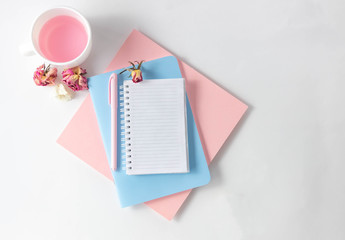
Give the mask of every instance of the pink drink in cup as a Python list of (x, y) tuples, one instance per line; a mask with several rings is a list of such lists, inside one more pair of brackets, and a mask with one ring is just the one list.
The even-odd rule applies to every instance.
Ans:
[(37, 17), (33, 24), (31, 32), (31, 43), (22, 44), (19, 49), (22, 55), (29, 56), (36, 54), (42, 57), (46, 64), (52, 64), (53, 66), (66, 68), (77, 66), (84, 62), (90, 54), (92, 45), (92, 40), (91, 29), (87, 19), (74, 9), (67, 7), (58, 7), (47, 10)]
[(84, 27), (83, 24), (73, 17), (64, 15), (54, 17), (46, 22), (41, 29), (38, 41), (41, 52), (44, 57), (49, 60), (55, 62), (67, 62), (72, 60), (78, 57), (82, 53), (86, 46), (88, 40), (88, 36)]

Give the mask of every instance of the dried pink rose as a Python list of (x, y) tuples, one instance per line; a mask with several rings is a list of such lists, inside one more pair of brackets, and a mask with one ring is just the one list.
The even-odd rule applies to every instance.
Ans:
[(134, 70), (131, 72), (132, 80), (134, 83), (138, 83), (142, 81), (143, 81), (142, 72), (141, 70), (137, 69), (135, 70)]
[(37, 86), (41, 86), (54, 85), (55, 81), (55, 80), (57, 77), (57, 68), (50, 68), (50, 66), (49, 64), (46, 68), (44, 63), (43, 65), (39, 66), (34, 73), (33, 79), (35, 83)]
[(135, 83), (138, 83), (143, 81), (142, 73), (141, 68), (141, 66), (144, 61), (143, 60), (140, 62), (136, 61), (134, 62), (138, 64), (138, 67), (136, 67), (134, 63), (130, 61), (129, 62), (132, 66), (131, 68), (127, 68), (121, 72), (119, 73), (121, 74), (125, 72), (125, 71), (129, 71), (131, 73), (130, 76), (132, 77), (132, 81)]
[(89, 89), (88, 88), (88, 85), (86, 77), (82, 76), (85, 75), (87, 73), (86, 70), (78, 66), (77, 67), (66, 69), (62, 72), (62, 77), (63, 77), (62, 81), (70, 88), (74, 91), (85, 90)]

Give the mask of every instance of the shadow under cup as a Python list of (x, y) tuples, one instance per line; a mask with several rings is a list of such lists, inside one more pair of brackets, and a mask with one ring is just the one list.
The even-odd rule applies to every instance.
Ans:
[(35, 51), (48, 62), (52, 65), (73, 67), (81, 64), (88, 56), (91, 50), (91, 30), (88, 21), (78, 12), (72, 9), (64, 7), (54, 8), (46, 11), (39, 16), (34, 23), (32, 30), (32, 41)]

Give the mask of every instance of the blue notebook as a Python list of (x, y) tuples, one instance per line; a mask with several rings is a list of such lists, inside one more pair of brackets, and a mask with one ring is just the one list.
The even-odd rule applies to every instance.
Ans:
[[(112, 172), (120, 201), (121, 206), (125, 207), (141, 203), (207, 184), (210, 179), (209, 171), (197, 129), (187, 96), (186, 101), (187, 131), (188, 133), (188, 147), (189, 169), (189, 173), (167, 174), (133, 175), (127, 175), (124, 164), (121, 160), (121, 156), (124, 148), (121, 144), (121, 134), (118, 135), (117, 144), (118, 142), (117, 153), (117, 170)], [(95, 76), (88, 79), (89, 88), (107, 156), (110, 165), (111, 137), (110, 131), (111, 125), (111, 108), (108, 102), (108, 88), (109, 78), (112, 73), (118, 74), (118, 90), (123, 84), (124, 80), (129, 80), (128, 73), (119, 74), (123, 69), (113, 71)], [(143, 79), (163, 79), (182, 78), (176, 57), (170, 56), (142, 63)], [(117, 114), (118, 128), (117, 132), (121, 133), (121, 108), (119, 105)], [(118, 102), (120, 102), (120, 94), (118, 94)]]

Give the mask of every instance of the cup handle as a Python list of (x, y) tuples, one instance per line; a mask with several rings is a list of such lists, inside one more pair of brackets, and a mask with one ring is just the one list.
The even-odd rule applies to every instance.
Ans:
[(19, 51), (21, 55), (26, 56), (31, 56), (35, 55), (35, 53), (33, 49), (33, 47), (31, 43), (24, 43), (26, 44), (21, 44), (19, 47)]

